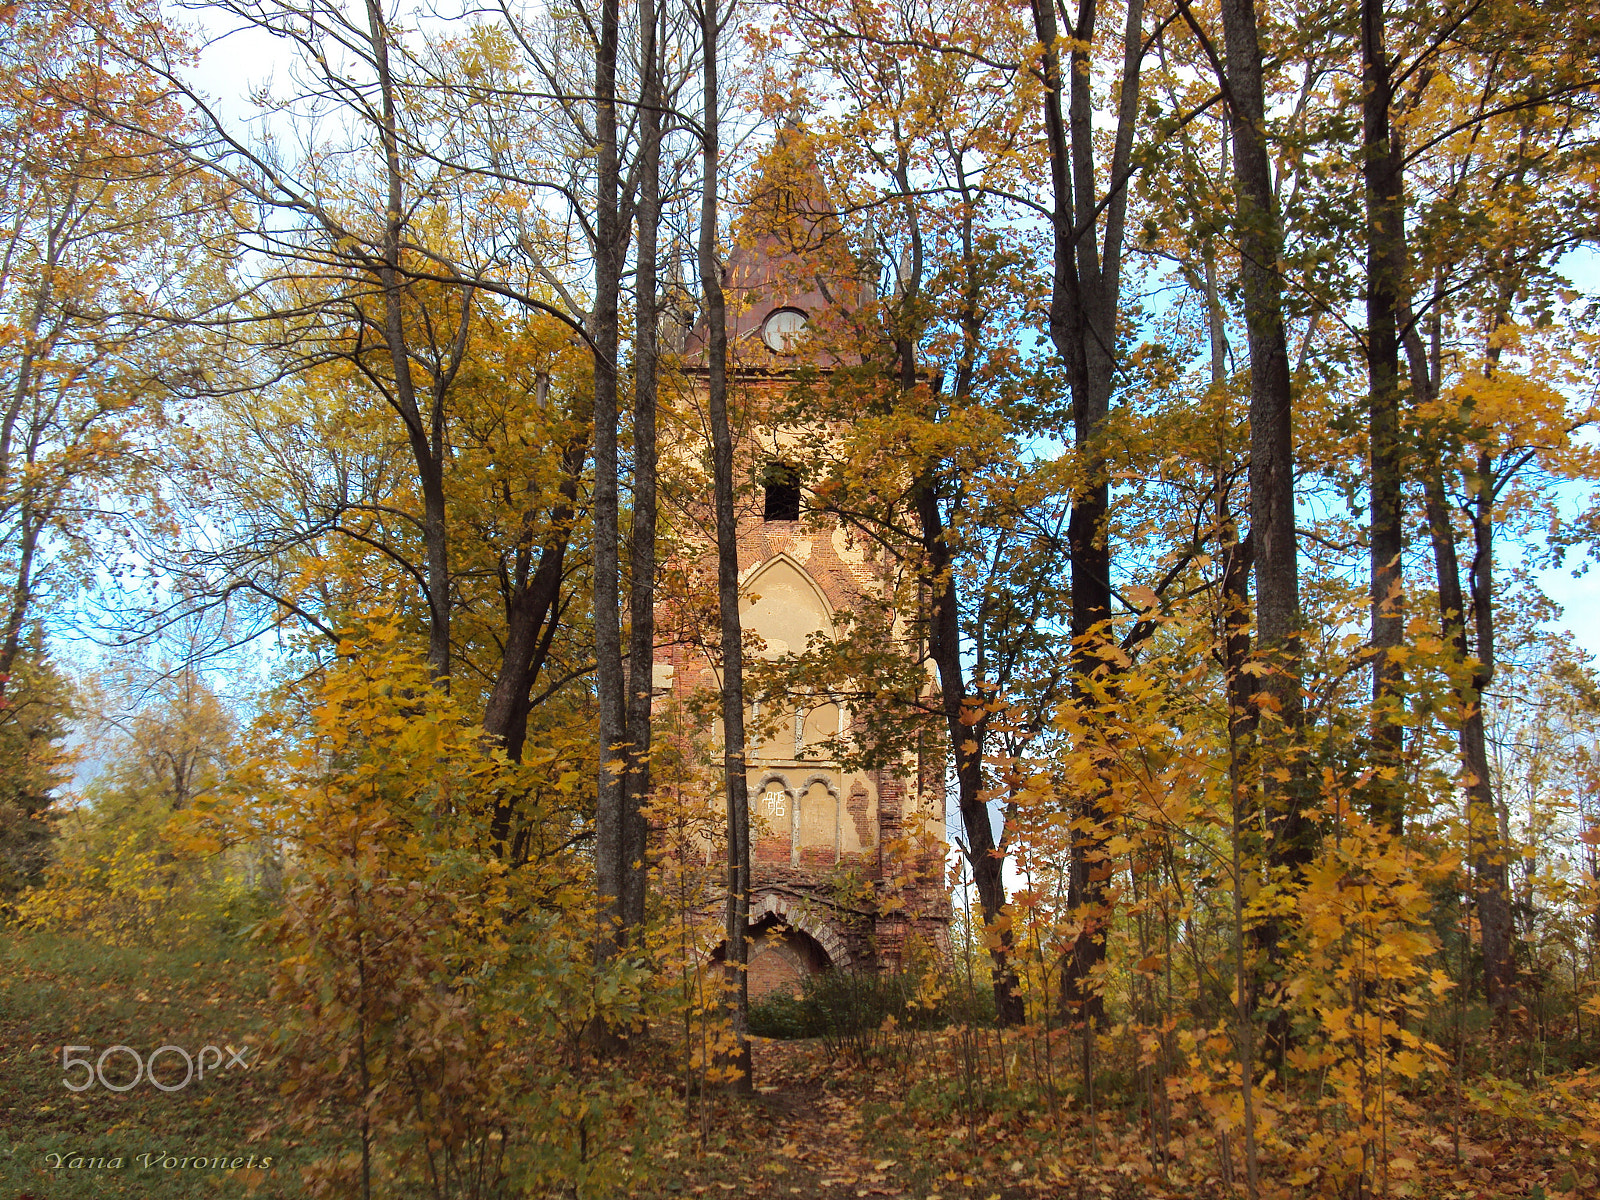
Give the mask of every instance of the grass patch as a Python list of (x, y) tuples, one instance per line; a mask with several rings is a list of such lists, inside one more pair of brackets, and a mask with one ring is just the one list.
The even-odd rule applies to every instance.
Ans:
[[(303, 1148), (274, 1129), (279, 1110), (277, 1078), (264, 1049), (272, 1023), (266, 1004), (267, 972), (244, 943), (178, 950), (111, 948), (63, 935), (28, 933), (7, 927), (0, 938), (0, 1194), (10, 1197), (90, 1198), (299, 1197)], [(90, 1075), (84, 1066), (63, 1070), (63, 1046), (90, 1047), (73, 1055), (97, 1063), (108, 1046), (126, 1046), (144, 1058), (167, 1044), (198, 1058), (206, 1046), (206, 1074), (176, 1088), (187, 1072), (182, 1056), (169, 1050), (157, 1061), (157, 1079), (177, 1090), (163, 1092), (145, 1077), (126, 1091), (107, 1090), (98, 1078), (81, 1092), (68, 1089), (63, 1079), (82, 1084)], [(120, 1050), (104, 1058), (106, 1081), (122, 1087), (135, 1077), (134, 1058)]]

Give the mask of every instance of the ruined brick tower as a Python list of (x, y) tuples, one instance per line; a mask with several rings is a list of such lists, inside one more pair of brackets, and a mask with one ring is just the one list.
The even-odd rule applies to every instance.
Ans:
[[(848, 770), (828, 755), (828, 739), (845, 739), (862, 718), (823, 688), (812, 694), (757, 701), (747, 709), (752, 861), (750, 992), (756, 998), (779, 988), (796, 990), (803, 975), (829, 969), (890, 970), (901, 962), (910, 935), (939, 950), (948, 944), (949, 897), (942, 880), (944, 825), (942, 756), (876, 770)], [(840, 229), (814, 167), (769, 166), (756, 186), (723, 275), (728, 307), (731, 406), (752, 417), (736, 443), (736, 474), (751, 484), (737, 500), (743, 629), (759, 638), (766, 657), (804, 650), (813, 636), (833, 637), (838, 615), (883, 590), (887, 564), (813, 503), (798, 456), (814, 443), (819, 428), (799, 415), (778, 416), (799, 380), (821, 377), (843, 365), (812, 331), (860, 303), (859, 267), (836, 243)], [(680, 641), (658, 648), (653, 675), (656, 694), (681, 700), (718, 687), (714, 664), (704, 651)], [(685, 331), (682, 360), (689, 385), (705, 394), (707, 331), (702, 323)], [(707, 512), (703, 562), (715, 561)]]

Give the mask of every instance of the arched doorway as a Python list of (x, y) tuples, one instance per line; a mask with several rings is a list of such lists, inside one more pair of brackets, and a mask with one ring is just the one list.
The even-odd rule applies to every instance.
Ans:
[(749, 995), (752, 1002), (781, 993), (800, 996), (803, 978), (828, 969), (831, 965), (818, 942), (803, 932), (786, 926), (778, 918), (769, 916), (758, 926), (751, 928), (748, 973)]
[(844, 939), (833, 925), (800, 901), (782, 893), (769, 892), (753, 897), (750, 912), (749, 993), (753, 1001), (781, 990), (798, 996), (803, 977), (830, 969), (849, 965), (851, 958)]

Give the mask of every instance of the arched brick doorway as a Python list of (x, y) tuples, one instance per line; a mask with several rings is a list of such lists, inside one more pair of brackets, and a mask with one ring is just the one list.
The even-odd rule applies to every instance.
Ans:
[(804, 976), (850, 964), (850, 956), (844, 939), (832, 923), (798, 900), (780, 893), (767, 893), (753, 897), (750, 913), (751, 940), (748, 972), (749, 994), (754, 1001), (782, 990), (798, 996)]

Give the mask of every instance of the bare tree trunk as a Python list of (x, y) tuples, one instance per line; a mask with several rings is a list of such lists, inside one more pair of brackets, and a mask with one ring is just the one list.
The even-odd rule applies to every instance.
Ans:
[(745, 747), (742, 633), (739, 606), (737, 525), (734, 504), (733, 451), (727, 401), (728, 383), (727, 313), (717, 253), (720, 153), (719, 35), (723, 23), (716, 0), (702, 0), (700, 11), (703, 64), (703, 159), (698, 262), (708, 328), (708, 407), (712, 438), (721, 651), (728, 865), (725, 935), (725, 962), (734, 999), (732, 1018), (736, 1043), (732, 1064), (739, 1073), (732, 1090), (748, 1092), (753, 1086), (748, 1029), (748, 935), (751, 869), (750, 862), (748, 787)]
[[(507, 577), (507, 628), (501, 658), (501, 664), (485, 706), (484, 732), (502, 746), (511, 762), (521, 762), (530, 697), (555, 630), (560, 611), (558, 600), (575, 509), (578, 478), (589, 448), (587, 433), (570, 441), (563, 454), (559, 498), (548, 516), (552, 531), (541, 548), (536, 567), (528, 534), (538, 516), (534, 509), (523, 512), (522, 531)], [(507, 795), (498, 799), (491, 823), (491, 842), (504, 853), (519, 797)]]
[(634, 437), (633, 508), (631, 529), (629, 691), (626, 704), (628, 768), (623, 790), (623, 867), (622, 918), (625, 927), (637, 927), (645, 918), (648, 826), (641, 810), (651, 788), (651, 772), (654, 635), (654, 579), (656, 568), (658, 337), (659, 318), (657, 270), (661, 117), (655, 0), (639, 0), (641, 81), (640, 110), (641, 141), (637, 222)]
[[(929, 652), (939, 673), (940, 694), (956, 768), (959, 809), (967, 840), (966, 850), (986, 927), (994, 929), (1005, 911), (1004, 856), (996, 842), (982, 785), (983, 748), (989, 720), (982, 695), (969, 697), (961, 651), (959, 614), (954, 565), (932, 481), (923, 477), (913, 491), (927, 562)], [(999, 933), (989, 947), (997, 1019), (1004, 1025), (1019, 1025), (1027, 1019), (1015, 969), (1011, 962), (1013, 936), (1008, 922), (999, 924)]]
[(1473, 898), (1481, 927), (1487, 1004), (1498, 1013), (1504, 1013), (1516, 993), (1508, 870), (1492, 793), (1482, 707), (1483, 694), (1493, 674), (1493, 666), (1473, 657), (1468, 646), (1456, 544), (1437, 451), (1430, 451), (1425, 480), (1428, 518), (1437, 578), (1441, 626), (1455, 662), (1456, 680), (1454, 689), (1461, 720), (1458, 736), (1467, 806), (1470, 863), (1473, 874)]
[(591, 328), (595, 347), (594, 424), (595, 449), (593, 607), (597, 664), (599, 763), (595, 813), (597, 893), (607, 925), (599, 932), (598, 953), (608, 958), (625, 938), (620, 923), (624, 881), (624, 683), (620, 623), (618, 412), (619, 295), (622, 261), (616, 97), (619, 9), (618, 0), (601, 0), (595, 67), (596, 138), (597, 142), (595, 293)]
[[(1097, 0), (1080, 0), (1067, 71), (1063, 73), (1055, 5), (1048, 0), (1033, 0), (1034, 29), (1043, 48), (1045, 130), (1051, 165), (1054, 270), (1048, 324), (1053, 344), (1064, 365), (1073, 399), (1074, 440), (1085, 480), (1074, 496), (1067, 530), (1071, 568), (1070, 626), (1073, 639), (1073, 693), (1082, 699), (1085, 678), (1111, 667), (1100, 640), (1110, 636), (1112, 555), (1108, 535), (1110, 491), (1101, 438), (1112, 395), (1128, 173), (1131, 165), (1143, 53), (1141, 0), (1130, 0), (1125, 13), (1122, 73), (1108, 197), (1100, 218), (1093, 163), (1097, 152), (1092, 108), (1090, 58), (1098, 12)], [(1097, 870), (1106, 817), (1103, 794), (1096, 792), (1078, 799), (1079, 815), (1090, 827), (1075, 836), (1068, 878), (1068, 905), (1082, 917), (1082, 930), (1063, 964), (1061, 1003), (1065, 1015), (1098, 1020), (1103, 1002), (1091, 982), (1105, 955), (1106, 881)], [(1096, 245), (1102, 219), (1104, 242)]]
[[(1254, 0), (1222, 0), (1226, 63), (1243, 302), (1251, 369), (1250, 432), (1251, 547), (1256, 579), (1257, 654), (1269, 668), (1256, 685), (1257, 760), (1268, 826), (1267, 861), (1276, 876), (1292, 875), (1313, 856), (1317, 828), (1304, 814), (1307, 798), (1305, 766), (1295, 744), (1303, 724), (1297, 549), (1294, 524), (1294, 468), (1292, 422), (1292, 388), (1282, 308), (1280, 262), (1282, 234), (1265, 135), (1263, 72)], [(1254, 937), (1267, 956), (1266, 975), (1276, 974), (1284, 952), (1282, 923), (1270, 918), (1257, 925)], [(1266, 1058), (1280, 1064), (1288, 1042), (1287, 1013), (1280, 1008), (1269, 1021)], [(1257, 970), (1257, 999), (1265, 988)]]
[(1231, 474), (1220, 432), (1226, 429), (1227, 340), (1223, 307), (1218, 288), (1212, 244), (1208, 237), (1205, 247), (1203, 286), (1207, 304), (1212, 400), (1216, 406), (1219, 443), (1213, 481), (1217, 510), (1216, 538), (1222, 550), (1221, 605), (1218, 633), (1227, 688), (1232, 770), (1238, 775), (1249, 755), (1258, 721), (1254, 701), (1254, 677), (1246, 668), (1251, 654), (1251, 607), (1249, 583), (1252, 566), (1252, 548), (1248, 536), (1241, 538), (1230, 500)]
[[(1486, 1001), (1497, 1014), (1504, 1015), (1515, 996), (1514, 938), (1506, 848), (1501, 838), (1492, 791), (1482, 707), (1484, 693), (1494, 674), (1493, 618), (1490, 573), (1492, 565), (1492, 468), (1485, 455), (1478, 456), (1478, 501), (1474, 515), (1474, 559), (1471, 569), (1472, 602), (1479, 641), (1476, 658), (1469, 642), (1457, 546), (1437, 439), (1424, 435), (1424, 496), (1436, 573), (1441, 632), (1453, 658), (1453, 688), (1460, 719), (1458, 737), (1466, 802), (1473, 898), (1481, 927)], [(1413, 391), (1419, 407), (1436, 396), (1440, 377), (1437, 353), (1431, 363), (1417, 331), (1409, 329), (1405, 341)]]
[(527, 695), (537, 678), (560, 587), (575, 509), (578, 478), (589, 449), (587, 434), (573, 439), (563, 451), (558, 498), (547, 516), (551, 531), (535, 557), (529, 534), (540, 517), (536, 507), (523, 512), (520, 523), (522, 533), (505, 574), (507, 625), (500, 666), (485, 705), (484, 730), (499, 741), (512, 761), (520, 761), (525, 729), (518, 726), (518, 715), (525, 714)]
[[(45, 528), (48, 505), (43, 513), (34, 501), (32, 490), (23, 480), (37, 448), (37, 433), (24, 437), (22, 447), (15, 443), (23, 410), (34, 398), (37, 359), (41, 350), (49, 349), (40, 345), (40, 330), (54, 290), (52, 286), (57, 254), (56, 238), (52, 241), (25, 328), (20, 331), (22, 351), (17, 360), (16, 376), (0, 428), (0, 490), (17, 495), (16, 525), (19, 531), (17, 567), (0, 641), (0, 701), (4, 701), (10, 676), (21, 648), (23, 632), (34, 597), (34, 561), (40, 536)], [(19, 479), (13, 479), (13, 462), (19, 454), (24, 465)]]
[(1364, 174), (1367, 227), (1367, 359), (1369, 384), (1370, 588), (1370, 649), (1372, 656), (1373, 766), (1379, 769), (1368, 787), (1372, 818), (1397, 834), (1404, 828), (1404, 780), (1400, 779), (1404, 727), (1399, 709), (1403, 670), (1398, 652), (1404, 640), (1402, 468), (1399, 410), (1399, 349), (1397, 310), (1406, 266), (1402, 165), (1397, 140), (1390, 135), (1391, 75), (1385, 44), (1383, 0), (1362, 0)]
[[(447, 685), (451, 674), (450, 591), (451, 584), (444, 481), (445, 410), (443, 388), (435, 386), (428, 415), (421, 413), (412, 372), (412, 354), (406, 336), (401, 254), (402, 231), (406, 213), (397, 119), (395, 87), (388, 56), (389, 31), (378, 0), (367, 0), (368, 29), (380, 100), (380, 130), (384, 152), (387, 207), (378, 273), (383, 295), (383, 332), (394, 380), (393, 400), (406, 426), (423, 500), (423, 533), (427, 601), (429, 609), (429, 669), (433, 679)], [(459, 333), (464, 339), (470, 315), (470, 299), (463, 304)]]
[[(1281, 231), (1264, 133), (1262, 66), (1253, 0), (1224, 0), (1222, 7), (1226, 41), (1242, 285), (1251, 369), (1250, 418), (1251, 537), (1257, 588), (1256, 600), (1258, 652), (1269, 658), (1272, 669), (1262, 680), (1260, 690), (1273, 698), (1276, 721), (1285, 736), (1295, 734), (1302, 722), (1298, 571), (1294, 526), (1292, 391), (1282, 310), (1279, 253)], [(1314, 830), (1288, 800), (1295, 787), (1282, 788), (1271, 816), (1281, 861), (1304, 862), (1309, 856)], [(1304, 773), (1285, 746), (1274, 755), (1293, 777)]]
[(1468, 801), (1468, 826), (1484, 961), (1486, 1003), (1503, 1018), (1515, 997), (1514, 930), (1509, 879), (1509, 848), (1503, 836), (1492, 789), (1482, 704), (1496, 670), (1495, 623), (1492, 590), (1495, 483), (1492, 460), (1488, 454), (1479, 451), (1473, 485), (1473, 556), (1468, 575), (1476, 636), (1476, 653), (1470, 661), (1469, 690), (1464, 697), (1461, 742)]

